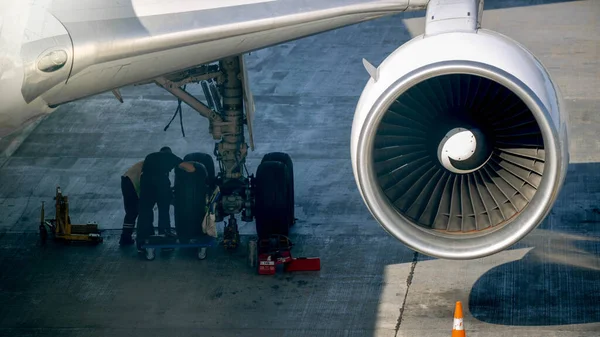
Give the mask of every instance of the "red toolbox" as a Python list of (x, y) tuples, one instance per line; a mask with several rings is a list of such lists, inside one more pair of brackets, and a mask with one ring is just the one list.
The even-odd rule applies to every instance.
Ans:
[(277, 265), (282, 265), (285, 272), (301, 271), (320, 271), (320, 259), (313, 257), (309, 258), (305, 257), (293, 258), (291, 253), (292, 243), (287, 236), (279, 235), (274, 235), (268, 238), (258, 241), (257, 245), (258, 263), (258, 273), (262, 275), (272, 275), (276, 273)]

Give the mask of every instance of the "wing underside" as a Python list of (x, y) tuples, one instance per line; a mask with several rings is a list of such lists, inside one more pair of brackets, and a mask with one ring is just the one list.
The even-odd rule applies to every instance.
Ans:
[(68, 31), (74, 56), (66, 85), (47, 94), (45, 98), (51, 105), (114, 89), (123, 86), (150, 80), (157, 77), (211, 62), (227, 56), (242, 54), (254, 50), (372, 19), (405, 11), (424, 9), (428, 0), (249, 0), (205, 1), (174, 0), (170, 1), (140, 0), (119, 1), (96, 0), (80, 1), (73, 5), (73, 0), (55, 1), (50, 11)]

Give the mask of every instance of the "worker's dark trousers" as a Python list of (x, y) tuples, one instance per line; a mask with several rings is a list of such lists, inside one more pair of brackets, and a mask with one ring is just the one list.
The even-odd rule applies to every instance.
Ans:
[(137, 232), (138, 242), (142, 242), (150, 236), (154, 234), (154, 226), (153, 228), (154, 215), (153, 208), (156, 203), (158, 206), (158, 227), (160, 232), (166, 229), (170, 229), (170, 206), (172, 195), (170, 185), (170, 181), (167, 175), (158, 177), (146, 176), (143, 173), (141, 177), (140, 188), (139, 213), (137, 228)]
[(129, 177), (123, 176), (121, 178), (121, 191), (122, 191), (125, 214), (123, 222), (123, 234), (131, 235), (135, 227), (136, 220), (138, 216), (138, 208), (139, 200), (134, 186)]

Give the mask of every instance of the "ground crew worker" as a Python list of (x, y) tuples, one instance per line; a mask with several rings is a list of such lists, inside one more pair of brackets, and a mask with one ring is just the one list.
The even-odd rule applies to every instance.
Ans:
[(154, 216), (153, 208), (156, 203), (158, 207), (158, 223), (159, 235), (173, 236), (170, 225), (170, 210), (171, 200), (173, 196), (169, 176), (171, 170), (178, 166), (188, 172), (195, 172), (195, 168), (192, 163), (185, 162), (173, 153), (169, 147), (164, 147), (158, 152), (152, 153), (146, 156), (142, 169), (140, 184), (139, 214), (137, 226), (137, 245), (139, 250), (142, 244), (149, 236), (154, 235), (154, 228), (153, 226)]
[(132, 236), (138, 214), (138, 208), (140, 188), (140, 178), (144, 161), (139, 161), (128, 169), (121, 178), (121, 191), (122, 191), (125, 214), (122, 231), (119, 243), (121, 245), (130, 245), (134, 243)]

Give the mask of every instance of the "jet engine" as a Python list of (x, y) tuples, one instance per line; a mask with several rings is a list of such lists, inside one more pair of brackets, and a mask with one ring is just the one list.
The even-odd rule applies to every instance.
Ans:
[(564, 180), (568, 164), (567, 119), (559, 90), (541, 63), (525, 48), (510, 38), (490, 30), (476, 29), (472, 31), (454, 31), (418, 36), (397, 49), (376, 68), (365, 61), (365, 65), (371, 76), (358, 102), (352, 127), (351, 150), (354, 175), (361, 194), (369, 210), (386, 231), (412, 249), (430, 256), (449, 259), (472, 259), (494, 254), (516, 243), (541, 223), (551, 209)]

